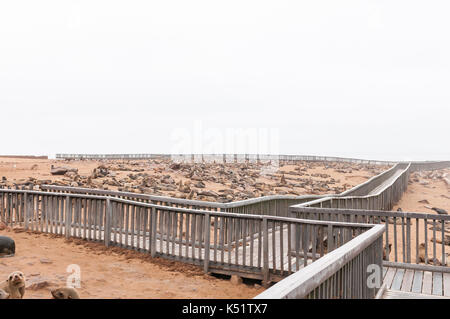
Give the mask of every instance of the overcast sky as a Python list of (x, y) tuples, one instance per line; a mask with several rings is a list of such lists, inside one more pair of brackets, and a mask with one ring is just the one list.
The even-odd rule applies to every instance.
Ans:
[(203, 132), (213, 129), (218, 140), (227, 130), (250, 129), (272, 132), (274, 149), (281, 153), (323, 155), (395, 160), (450, 159), (450, 25), (448, 1), (349, 1), (215, 0), (145, 1), (24, 1), (1, 1), (0, 8), (0, 113), (2, 135), (0, 154), (113, 153), (171, 153), (180, 143), (180, 132), (193, 137), (200, 127)]

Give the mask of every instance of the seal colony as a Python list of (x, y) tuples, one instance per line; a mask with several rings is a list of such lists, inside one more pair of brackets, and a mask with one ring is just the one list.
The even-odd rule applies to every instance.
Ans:
[(0, 187), (33, 188), (38, 191), (41, 185), (67, 186), (120, 191), (224, 203), (272, 195), (298, 195), (340, 193), (386, 170), (388, 165), (372, 165), (338, 162), (299, 162), (295, 164), (282, 164), (273, 171), (267, 163), (246, 162), (228, 163), (193, 162), (179, 163), (169, 160), (108, 160), (98, 161), (90, 160), (74, 161), (10, 158), (0, 158)]

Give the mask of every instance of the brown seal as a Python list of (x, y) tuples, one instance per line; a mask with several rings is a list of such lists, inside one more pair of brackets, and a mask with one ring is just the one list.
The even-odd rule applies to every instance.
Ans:
[(63, 288), (58, 288), (51, 291), (51, 293), (54, 299), (80, 299), (79, 295), (76, 289), (75, 288), (65, 287)]
[[(390, 243), (386, 246), (385, 244), (383, 251), (383, 260), (387, 260), (387, 255), (389, 256), (391, 252), (391, 250), (392, 244)], [(386, 250), (388, 249), (388, 254), (386, 254)]]
[(0, 258), (3, 257), (10, 257), (14, 256), (15, 252), (15, 244), (14, 240), (8, 237), (4, 236), (0, 236)]
[(419, 261), (421, 262), (425, 262), (425, 243), (420, 243), (419, 247), (419, 251), (418, 253), (419, 257)]
[(9, 294), (4, 291), (5, 290), (0, 289), (0, 300), (3, 299), (7, 299), (9, 298)]
[(0, 284), (0, 289), (4, 290), (5, 292), (9, 294), (9, 299), (22, 299), (25, 293), (25, 277), (23, 273), (19, 271), (15, 271), (9, 275), (7, 280), (1, 283)]

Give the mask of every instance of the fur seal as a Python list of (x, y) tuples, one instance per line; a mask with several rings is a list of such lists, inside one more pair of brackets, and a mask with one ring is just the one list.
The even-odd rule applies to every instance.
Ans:
[(0, 236), (0, 258), (3, 257), (10, 257), (14, 256), (15, 252), (15, 244), (14, 240), (9, 237), (4, 236)]
[(420, 243), (419, 247), (419, 251), (418, 253), (419, 257), (419, 261), (421, 262), (425, 262), (425, 243)]
[(4, 291), (5, 290), (0, 289), (0, 300), (3, 299), (7, 299), (9, 298), (9, 294)]
[(51, 291), (51, 293), (54, 299), (80, 299), (79, 295), (76, 289), (75, 288), (65, 287), (63, 288), (58, 288)]
[(22, 299), (25, 293), (25, 277), (23, 273), (19, 271), (15, 271), (9, 275), (7, 280), (1, 283), (0, 284), (0, 289), (4, 290), (5, 292), (9, 294), (9, 299)]

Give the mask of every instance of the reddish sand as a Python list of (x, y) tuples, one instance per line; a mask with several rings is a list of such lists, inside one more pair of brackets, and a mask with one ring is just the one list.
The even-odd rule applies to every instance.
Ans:
[[(432, 214), (438, 214), (428, 207), (436, 207), (444, 209), (450, 213), (450, 188), (443, 179), (428, 179), (423, 177), (418, 174), (413, 174), (409, 185), (405, 193), (399, 202), (393, 209), (395, 212), (400, 206), (404, 212), (416, 212)], [(398, 261), (403, 262), (403, 257), (401, 227), (401, 220), (397, 219), (397, 236)], [(414, 263), (416, 260), (416, 225), (415, 220), (412, 220), (411, 233), (412, 243), (411, 258)], [(433, 234), (432, 225), (428, 225), (428, 257), (432, 259), (433, 249), (433, 242), (430, 240)], [(424, 243), (425, 239), (424, 222), (419, 220), (419, 243)], [(436, 257), (442, 262), (442, 248), (441, 244), (436, 244)], [(390, 224), (389, 231), (389, 241), (393, 244), (394, 236), (394, 227)], [(436, 231), (436, 238), (441, 241), (441, 231)], [(450, 168), (436, 173), (444, 172), (450, 177)], [(450, 254), (450, 246), (445, 246), (445, 252)], [(394, 250), (390, 255), (391, 262), (394, 257)], [(428, 203), (422, 203), (418, 201), (428, 200)], [(447, 264), (449, 261), (449, 257), (447, 257)], [(417, 181), (413, 180), (417, 177)]]
[[(81, 298), (142, 298), (146, 299), (161, 298), (199, 299), (208, 298), (253, 298), (265, 289), (253, 283), (232, 284), (230, 280), (218, 278), (204, 274), (202, 269), (196, 266), (181, 263), (158, 258), (152, 258), (146, 254), (118, 248), (106, 248), (102, 244), (90, 243), (80, 240), (67, 241), (63, 238), (45, 234), (39, 234), (9, 230), (2, 230), (0, 235), (12, 237), (16, 242), (16, 256), (9, 258), (0, 258), (0, 278), (6, 279), (11, 272), (18, 270), (23, 271), (27, 279), (27, 288), (25, 298), (32, 299), (51, 299), (50, 290), (57, 287), (65, 286), (68, 274), (66, 270), (68, 266), (74, 264), (79, 265), (81, 270), (81, 287), (79, 291)], [(41, 282), (38, 286), (35, 282)]]

